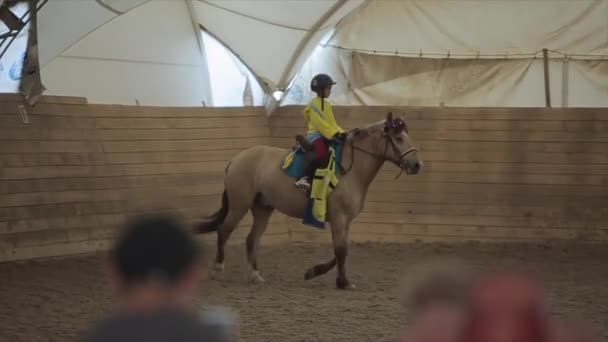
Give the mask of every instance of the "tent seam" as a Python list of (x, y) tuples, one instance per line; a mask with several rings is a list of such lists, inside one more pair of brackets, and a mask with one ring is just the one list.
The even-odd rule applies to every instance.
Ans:
[(279, 89), (284, 87), (287, 82), (288, 76), (290, 72), (293, 68), (305, 48), (310, 42), (314, 34), (321, 31), (319, 28), (328, 21), (328, 19), (343, 7), (347, 0), (338, 0), (335, 4), (330, 7), (326, 12), (321, 15), (313, 25), (307, 30), (307, 34), (300, 40), (300, 42), (292, 54), (288, 63), (282, 73), (281, 77), (276, 85)]
[(97, 3), (102, 7), (118, 15), (124, 14), (125, 13), (121, 11), (116, 9), (109, 5), (103, 2), (103, 0), (96, 0)]
[[(262, 19), (249, 15), (230, 9), (211, 3), (205, 0), (197, 0), (197, 1), (212, 7), (243, 17), (259, 22), (270, 25), (292, 30), (308, 32), (310, 31), (310, 29), (299, 27), (282, 24), (277, 23)], [(317, 31), (322, 31), (334, 25), (328, 25), (328, 26), (317, 29)]]
[[(107, 24), (108, 24), (120, 16), (121, 15), (117, 15), (102, 23), (90, 31), (62, 50), (51, 59), (45, 64), (40, 67), (41, 70), (48, 65), (54, 61), (57, 57), (61, 57), (64, 53), (89, 36)], [(124, 12), (123, 15), (150, 2), (151, 0), (147, 0), (143, 2)], [(99, 5), (102, 7), (104, 6)]]

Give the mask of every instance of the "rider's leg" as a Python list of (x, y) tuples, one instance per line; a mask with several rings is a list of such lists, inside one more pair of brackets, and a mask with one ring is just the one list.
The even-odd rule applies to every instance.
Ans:
[(305, 172), (305, 176), (296, 182), (296, 186), (297, 186), (305, 190), (309, 190), (311, 185), (311, 181), (313, 178), (317, 168), (321, 168), (326, 167), (329, 159), (329, 148), (327, 142), (322, 138), (314, 140), (313, 144), (316, 157), (314, 161), (310, 163)]

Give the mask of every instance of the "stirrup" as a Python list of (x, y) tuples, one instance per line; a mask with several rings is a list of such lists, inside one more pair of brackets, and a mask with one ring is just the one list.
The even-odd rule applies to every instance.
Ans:
[(311, 186), (307, 178), (304, 177), (295, 182), (295, 186), (306, 192), (310, 190), (311, 188)]

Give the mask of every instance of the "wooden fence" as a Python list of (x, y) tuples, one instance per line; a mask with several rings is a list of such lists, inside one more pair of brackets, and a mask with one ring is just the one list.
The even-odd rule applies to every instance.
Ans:
[[(271, 144), (284, 147), (292, 146), (294, 134), (303, 132), (304, 123), (299, 106), (283, 107), (269, 119), (262, 108), (175, 108), (91, 105), (81, 98), (45, 97), (27, 112), (27, 124), (19, 113), (20, 98), (3, 94), (0, 98), (0, 261), (81, 253), (107, 249), (120, 226), (129, 215), (152, 210), (177, 211), (191, 221), (219, 208), (225, 164), (236, 153), (254, 144)], [(360, 127), (383, 118), (389, 110), (399, 113), (406, 112), (410, 134), (420, 149), (425, 166), (421, 174), (392, 180), (398, 171), (391, 165), (385, 166), (370, 189), (365, 210), (351, 227), (351, 239), (355, 241), (455, 241), (459, 240), (502, 241), (539, 241), (565, 239), (593, 242), (608, 241), (608, 109), (426, 108), (336, 107), (337, 119), (346, 128)], [(297, 220), (275, 215), (262, 243), (329, 241), (329, 232), (301, 226)], [(243, 241), (252, 220), (248, 215), (232, 239), (236, 243)]]

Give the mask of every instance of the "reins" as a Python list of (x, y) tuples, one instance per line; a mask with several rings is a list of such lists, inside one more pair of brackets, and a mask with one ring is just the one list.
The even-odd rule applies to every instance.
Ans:
[[(352, 169), (354, 162), (355, 155), (354, 152), (356, 150), (360, 151), (375, 158), (382, 159), (380, 160), (386, 161), (386, 160), (390, 161), (394, 164), (399, 167), (400, 171), (398, 175), (393, 179), (395, 180), (399, 178), (403, 172), (402, 164), (401, 162), (405, 156), (406, 156), (417, 151), (417, 149), (413, 147), (404, 152), (399, 154), (399, 150), (390, 135), (384, 134), (385, 142), (385, 148), (384, 155), (380, 155), (366, 150), (355, 145), (353, 140), (350, 141), (351, 149), (351, 162), (348, 168), (346, 169), (342, 166), (342, 161), (340, 161), (340, 166), (345, 176)], [(400, 155), (398, 162), (388, 157), (388, 151), (389, 141), (394, 153)], [(346, 143), (343, 145), (346, 146)]]

